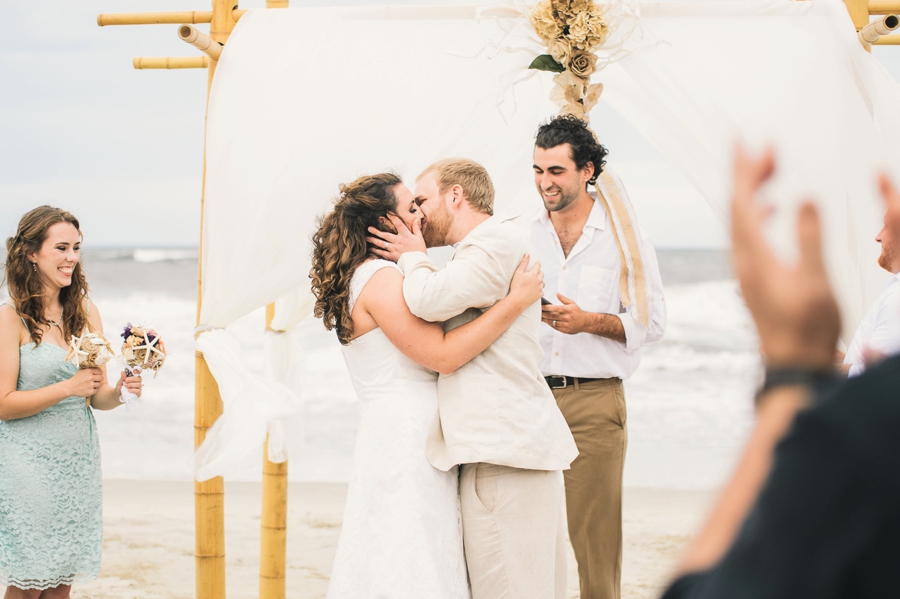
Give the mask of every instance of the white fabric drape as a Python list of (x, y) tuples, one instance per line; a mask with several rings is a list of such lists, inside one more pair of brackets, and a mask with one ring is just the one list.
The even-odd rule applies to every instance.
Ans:
[[(341, 181), (393, 168), (409, 182), (434, 159), (463, 155), (483, 163), (494, 178), (499, 212), (531, 210), (537, 200), (530, 171), (535, 127), (558, 110), (549, 100), (551, 75), (524, 70), (540, 50), (523, 11), (469, 7), (370, 8), (318, 8), (249, 11), (240, 21), (223, 52), (212, 89), (207, 132), (207, 175), (203, 251), (203, 326), (220, 327), (280, 297), (275, 328), (288, 329), (312, 309), (308, 291), (310, 236)], [(625, 57), (592, 77), (605, 84), (604, 97), (693, 181), (725, 223), (732, 143), (739, 137), (757, 145), (771, 140), (778, 152), (782, 173), (770, 191), (782, 215), (789, 216), (800, 192), (814, 194), (824, 207), (829, 268), (851, 329), (884, 283), (874, 262), (878, 247), (870, 241), (882, 218), (873, 183), (878, 165), (900, 166), (900, 116), (885, 110), (898, 105), (898, 86), (860, 46), (840, 0), (760, 1), (642, 4), (642, 23), (625, 43)], [(232, 393), (220, 375), (241, 351), (223, 332), (202, 333), (199, 341), (224, 396), (232, 397), (223, 417), (226, 422), (249, 412), (238, 403), (251, 402), (272, 419), (288, 417), (298, 409), (295, 395), (287, 401), (273, 387)], [(266, 433), (258, 418), (216, 425), (209, 435), (209, 446), (232, 446), (230, 435), (244, 435), (254, 443)], [(198, 476), (226, 473), (227, 467), (204, 447), (198, 453)], [(785, 248), (793, 242), (792, 218), (773, 224), (773, 236)], [(603, 138), (603, 122), (592, 123)]]
[(767, 193), (779, 209), (770, 236), (786, 255), (793, 253), (795, 203), (806, 196), (816, 198), (823, 209), (829, 270), (844, 311), (844, 339), (849, 339), (868, 306), (876, 299), (889, 275), (877, 266), (878, 245), (872, 239), (881, 226), (883, 207), (876, 196), (875, 173), (882, 166), (900, 171), (900, 123), (895, 106), (900, 105), (900, 87), (876, 60), (861, 47), (844, 4), (839, 0), (792, 1), (772, 0), (760, 2), (646, 3), (641, 6), (646, 37), (634, 36), (629, 42), (638, 48), (631, 55), (607, 68), (600, 76), (606, 86), (603, 98), (628, 119), (660, 152), (685, 172), (723, 222), (727, 224), (731, 161), (734, 141), (742, 140), (758, 148), (771, 143), (776, 149), (780, 170)]

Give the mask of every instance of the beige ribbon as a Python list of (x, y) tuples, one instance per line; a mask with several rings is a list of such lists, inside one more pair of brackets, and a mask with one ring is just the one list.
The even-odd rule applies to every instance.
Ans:
[(599, 178), (606, 190), (598, 189), (598, 194), (609, 216), (619, 252), (621, 266), (619, 282), (621, 302), (626, 307), (632, 306), (639, 322), (649, 329), (649, 314), (650, 304), (647, 291), (646, 280), (640, 245), (630, 215), (618, 184), (610, 173), (603, 171)]

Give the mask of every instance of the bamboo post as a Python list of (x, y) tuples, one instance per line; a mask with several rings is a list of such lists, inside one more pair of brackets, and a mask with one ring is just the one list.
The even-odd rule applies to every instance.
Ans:
[(868, 0), (868, 12), (872, 15), (883, 15), (896, 14), (900, 13), (900, 0)]
[(197, 56), (195, 57), (136, 57), (133, 61), (134, 68), (139, 70), (144, 69), (179, 69), (202, 68), (207, 68), (209, 64), (207, 56)]
[[(226, 594), (225, 573), (224, 488), (223, 477), (216, 477), (208, 481), (202, 482), (195, 481), (196, 587), (196, 599), (224, 599)], [(195, 449), (204, 441), (208, 429), (222, 413), (223, 409), (217, 386), (202, 355), (199, 351), (196, 355), (195, 437)], [(213, 13), (210, 23), (210, 37), (215, 41), (224, 44), (233, 29), (235, 22), (232, 11), (237, 8), (235, 0), (212, 0)], [(198, 270), (198, 288), (197, 319), (198, 325), (202, 302), (202, 280), (203, 216), (205, 204), (206, 160), (206, 151), (204, 143), (204, 154), (201, 205), (201, 235), (200, 244), (201, 258)], [(217, 64), (217, 59), (209, 58), (208, 77), (208, 97)], [(208, 101), (205, 119), (208, 119)]]
[[(161, 24), (198, 24), (211, 23), (213, 16), (213, 11), (184, 11), (180, 12), (125, 13), (107, 14), (98, 15), (97, 22), (99, 26)], [(229, 15), (236, 22), (247, 10), (232, 10)]]
[[(259, 593), (260, 599), (286, 599), (286, 545), (287, 523), (287, 500), (288, 486), (287, 482), (288, 462), (274, 463), (268, 459), (268, 442), (268, 435), (263, 448), (263, 470), (262, 491), (260, 572)], [(274, 317), (275, 304), (269, 304), (266, 309), (266, 330), (271, 331), (271, 324)]]
[(201, 32), (191, 25), (183, 24), (178, 29), (178, 35), (180, 39), (192, 45), (206, 54), (211, 58), (218, 61), (222, 51), (222, 45), (212, 40), (211, 37)]
[[(268, 459), (268, 435), (263, 450), (263, 476), (261, 526), (260, 582), (259, 590), (260, 599), (286, 599), (286, 556), (288, 472), (288, 462), (274, 463)], [(275, 305), (270, 303), (266, 309), (266, 331), (271, 330), (271, 324), (274, 317)], [(266, 8), (287, 8), (290, 0), (267, 0)]]
[(847, 8), (855, 27), (858, 31), (863, 27), (869, 23), (869, 0), (843, 0)]
[(879, 40), (879, 38), (890, 33), (900, 27), (900, 19), (895, 15), (888, 15), (869, 23), (858, 31), (858, 37), (863, 46), (868, 46)]

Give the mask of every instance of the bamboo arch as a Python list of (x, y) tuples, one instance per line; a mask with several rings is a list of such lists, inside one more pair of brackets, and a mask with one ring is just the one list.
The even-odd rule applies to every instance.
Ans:
[[(157, 24), (191, 25), (210, 24), (209, 36), (187, 27), (179, 28), (179, 35), (205, 53), (199, 56), (183, 57), (134, 57), (134, 69), (163, 69), (208, 68), (207, 102), (221, 49), (236, 24), (246, 11), (238, 9), (237, 0), (211, 0), (213, 10), (152, 13), (102, 14), (97, 17), (98, 26)], [(287, 463), (270, 463), (267, 449), (264, 453), (262, 497), (260, 573), (260, 599), (285, 599), (286, 590)], [(196, 580), (196, 599), (225, 599), (224, 482), (222, 476), (203, 482), (195, 482)], [(197, 351), (195, 379), (195, 449), (204, 441), (208, 430), (222, 413), (223, 408), (217, 385), (202, 354)], [(900, 0), (843, 0), (858, 32), (869, 24), (871, 15), (895, 15), (900, 12)], [(871, 45), (900, 45), (900, 34), (885, 34), (872, 41)], [(206, 187), (206, 158), (205, 147), (201, 201), (201, 232), (200, 247), (202, 252), (203, 207)], [(198, 266), (198, 296), (197, 313), (198, 325), (202, 298), (202, 258)], [(266, 8), (287, 8), (290, 0), (266, 0)], [(266, 328), (270, 330), (274, 312), (274, 303), (266, 308)], [(868, 49), (869, 44), (861, 38), (861, 42)]]

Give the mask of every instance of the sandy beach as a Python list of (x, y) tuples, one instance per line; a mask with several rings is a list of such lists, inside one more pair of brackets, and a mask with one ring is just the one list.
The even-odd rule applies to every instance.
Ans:
[[(72, 596), (77, 599), (189, 599), (194, 597), (194, 526), (193, 485), (188, 482), (164, 482), (108, 480), (104, 482), (104, 551), (100, 579), (74, 588)], [(624, 557), (621, 595), (625, 599), (657, 598), (680, 553), (715, 497), (713, 492), (644, 488), (627, 488), (624, 497)], [(324, 598), (340, 531), (346, 483), (291, 483), (289, 490), (289, 516), (287, 597)], [(226, 483), (226, 525), (227, 591), (229, 599), (258, 598), (259, 533), (261, 496), (259, 483)], [(578, 582), (574, 557), (570, 554), (568, 597), (578, 599)]]

